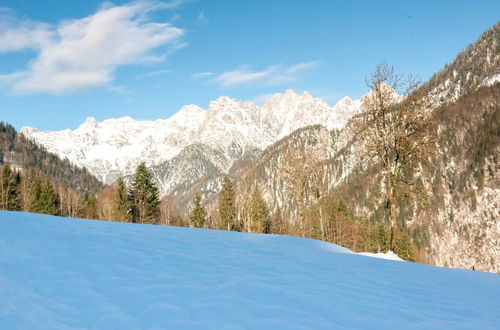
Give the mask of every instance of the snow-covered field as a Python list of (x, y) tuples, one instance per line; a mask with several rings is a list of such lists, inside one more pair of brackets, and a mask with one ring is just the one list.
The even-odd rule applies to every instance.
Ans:
[(399, 329), (447, 328), (452, 329), (498, 329), (500, 322), (500, 275), (435, 267), (368, 257), (355, 254), (337, 246), (313, 240), (282, 236), (270, 236), (195, 229), (69, 219), (31, 214), (0, 211), (0, 329), (7, 329), (230, 329), (330, 329), (334, 328)]

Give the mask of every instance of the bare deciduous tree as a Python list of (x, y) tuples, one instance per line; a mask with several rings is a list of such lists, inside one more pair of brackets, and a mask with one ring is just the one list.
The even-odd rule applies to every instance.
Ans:
[(416, 92), (420, 84), (411, 77), (405, 78), (395, 73), (393, 67), (385, 63), (381, 63), (376, 67), (375, 71), (367, 82), (370, 92), (362, 99), (362, 112), (355, 117), (355, 130), (361, 144), (361, 151), (365, 160), (381, 161), (385, 198), (385, 203), (391, 227), (391, 249), (395, 248), (397, 189), (403, 184), (411, 184), (412, 179), (404, 175), (404, 170), (414, 170), (425, 157), (434, 141), (428, 131), (430, 112), (427, 108), (427, 99)]
[[(323, 172), (323, 168), (316, 150), (310, 148), (302, 150), (289, 150), (285, 155), (285, 163), (284, 170), (285, 178), (291, 188), (297, 204), (299, 219), (299, 229), (301, 237), (314, 237), (314, 220), (311, 211), (318, 206), (323, 194), (324, 190), (322, 186)], [(318, 216), (319, 224), (319, 239), (325, 240), (324, 234), (325, 230), (321, 209), (320, 207)]]

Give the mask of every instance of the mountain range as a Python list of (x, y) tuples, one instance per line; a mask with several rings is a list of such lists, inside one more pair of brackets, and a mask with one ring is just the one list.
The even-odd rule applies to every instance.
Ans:
[(268, 146), (299, 128), (320, 123), (331, 129), (341, 129), (359, 109), (362, 102), (345, 97), (332, 107), (319, 98), (315, 98), (308, 93), (297, 94), (291, 89), (282, 94), (275, 94), (261, 108), (249, 101), (240, 101), (224, 96), (212, 101), (206, 110), (194, 105), (186, 105), (170, 118), (151, 121), (140, 121), (127, 117), (98, 122), (93, 118), (89, 118), (75, 130), (43, 131), (29, 127), (21, 128), (21, 134), (44, 146), (47, 150), (87, 170), (105, 184), (111, 184), (120, 177), (130, 177), (139, 163), (143, 161), (152, 169), (160, 184), (161, 194), (173, 194), (185, 190), (187, 185), (204, 177), (227, 173), (241, 159), (254, 159)]

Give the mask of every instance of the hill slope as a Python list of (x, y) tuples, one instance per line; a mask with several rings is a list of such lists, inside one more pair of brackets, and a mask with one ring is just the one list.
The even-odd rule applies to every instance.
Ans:
[(0, 211), (0, 327), (6, 329), (118, 328), (123, 329), (152, 328), (201, 328), (210, 329), (233, 328), (267, 329), (340, 328), (471, 328), (492, 329), (500, 325), (500, 279), (498, 275), (377, 259), (354, 254), (347, 250), (324, 242), (284, 236), (256, 235), (240, 233), (70, 219), (31, 214)]
[[(431, 131), (438, 138), (428, 163), (421, 165), (422, 171), (417, 180), (415, 189), (407, 194), (398, 207), (398, 224), (400, 228), (408, 228), (416, 245), (422, 252), (422, 261), (438, 265), (500, 272), (500, 158), (500, 84), (496, 81), (500, 74), (500, 22), (486, 32), (472, 45), (458, 55), (456, 59), (431, 78), (417, 93), (430, 96), (434, 106)], [(259, 186), (272, 212), (280, 208), (291, 214), (291, 220), (298, 218), (297, 198), (287, 172), (289, 168), (298, 168), (297, 172), (304, 173), (307, 167), (306, 160), (313, 158), (319, 161), (314, 172), (321, 174), (314, 184), (322, 188), (324, 195), (333, 195), (346, 201), (350, 210), (371, 224), (383, 223), (382, 179), (379, 164), (365, 164), (359, 160), (363, 146), (353, 133), (351, 121), (341, 130), (331, 131), (319, 126), (311, 126), (298, 130), (267, 148), (252, 165), (239, 172), (239, 193), (244, 194), (250, 187)], [(305, 199), (312, 199), (310, 193)]]
[(18, 169), (29, 169), (33, 168), (37, 169), (54, 180), (70, 188), (83, 192), (97, 193), (104, 185), (85, 169), (76, 166), (70, 163), (67, 159), (63, 159), (54, 154), (49, 152), (42, 146), (20, 134), (9, 124), (0, 122), (0, 164), (7, 163)]

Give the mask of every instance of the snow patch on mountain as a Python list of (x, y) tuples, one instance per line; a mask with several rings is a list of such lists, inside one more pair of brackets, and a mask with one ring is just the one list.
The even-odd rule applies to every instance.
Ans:
[(495, 84), (496, 83), (500, 83), (500, 73), (497, 73), (484, 79), (479, 86), (481, 87), (484, 86), (491, 86)]

